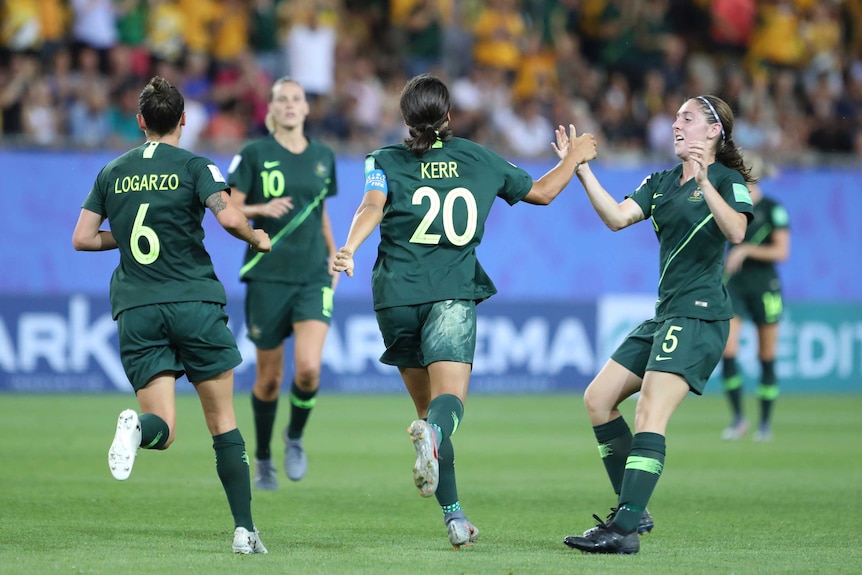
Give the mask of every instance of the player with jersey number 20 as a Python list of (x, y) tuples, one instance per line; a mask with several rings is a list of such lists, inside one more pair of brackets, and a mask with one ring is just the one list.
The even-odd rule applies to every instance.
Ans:
[(561, 161), (535, 182), (529, 174), (486, 148), (465, 139), (454, 137), (450, 124), (450, 100), (447, 85), (432, 75), (420, 75), (408, 81), (400, 97), (400, 111), (410, 133), (403, 143), (387, 146), (367, 155), (365, 169), (365, 195), (353, 219), (346, 242), (336, 254), (333, 270), (354, 276), (354, 254), (379, 224), (378, 256), (372, 272), (372, 292), (377, 321), (386, 347), (380, 362), (396, 366), (413, 401), (418, 417), (408, 429), (416, 450), (413, 480), (423, 498), (435, 495), (441, 507), (450, 543), (456, 550), (477, 541), (479, 531), (466, 517), (457, 494), (451, 438), (461, 423), (476, 344), (476, 305), (496, 293), (496, 288), (477, 260), (476, 249), (483, 237), (487, 217), (497, 197), (512, 205), (520, 201), (540, 205), (549, 205), (568, 184), (577, 166), (596, 157), (596, 142), (591, 134), (567, 136), (562, 125), (556, 131), (556, 142), (552, 144)]

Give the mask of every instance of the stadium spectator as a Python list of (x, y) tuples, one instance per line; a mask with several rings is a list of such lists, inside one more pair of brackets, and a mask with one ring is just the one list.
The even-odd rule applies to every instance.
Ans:
[(105, 80), (100, 80), (95, 82), (91, 82), (73, 103), (69, 111), (69, 136), (72, 144), (81, 148), (96, 149), (103, 146), (109, 147), (112, 140), (112, 134), (110, 89)]
[(410, 131), (403, 143), (385, 147), (367, 155), (365, 195), (353, 219), (345, 244), (338, 250), (332, 270), (354, 276), (354, 254), (379, 224), (381, 237), (372, 277), (374, 308), (386, 348), (380, 362), (397, 366), (419, 416), (408, 428), (416, 450), (413, 480), (423, 498), (435, 495), (441, 507), (450, 543), (456, 550), (476, 541), (480, 532), (465, 516), (457, 491), (451, 438), (462, 420), (476, 343), (476, 305), (497, 292), (492, 282), (482, 270), (474, 252), (495, 199), (499, 197), (513, 205), (519, 201), (547, 206), (566, 186), (579, 163), (595, 158), (595, 141), (589, 133), (576, 139), (573, 127), (569, 139), (561, 125), (556, 133), (560, 162), (535, 183), (529, 174), (487, 149), (468, 140), (452, 137), (449, 90), (441, 80), (426, 74), (410, 79), (402, 91), (399, 110)]
[(255, 465), (255, 487), (262, 490), (275, 490), (278, 485), (270, 448), (280, 392), (284, 378), (285, 340), (293, 336), (295, 369), (289, 389), (290, 420), (282, 435), (285, 444), (283, 466), (289, 480), (299, 481), (306, 475), (308, 463), (303, 444), (303, 434), (319, 388), (323, 349), (332, 315), (337, 275), (328, 269), (336, 249), (325, 201), (337, 194), (335, 155), (326, 145), (306, 137), (303, 126), (310, 109), (301, 85), (284, 76), (271, 86), (266, 124), (270, 134), (247, 144), (231, 162), (228, 178), (234, 204), (274, 239), (273, 251), (265, 256), (248, 249), (239, 277), (246, 285), (245, 310), (249, 337), (255, 345), (257, 373), (251, 397), (256, 434)]
[(38, 59), (33, 52), (12, 52), (9, 65), (0, 84), (0, 109), (3, 113), (0, 117), (0, 125), (4, 139), (8, 137), (16, 138), (24, 133), (24, 120), (23, 116), (24, 100), (31, 86), (38, 80), (40, 73), (40, 68)]
[[(185, 374), (198, 393), (215, 454), (215, 467), (224, 489), (235, 524), (232, 547), (235, 554), (266, 553), (252, 518), (248, 461), (244, 440), (237, 426), (233, 403), (233, 370), (242, 360), (227, 322), (225, 289), (215, 275), (210, 258), (203, 245), (205, 208), (209, 208), (223, 228), (258, 252), (268, 252), (272, 246), (266, 232), (253, 229), (246, 218), (229, 202), (227, 182), (213, 163), (178, 147), (184, 120), (182, 95), (163, 78), (154, 77), (140, 93), (138, 123), (148, 140), (106, 165), (100, 172), (80, 212), (72, 240), (76, 251), (120, 250), (120, 262), (111, 282), (112, 315), (118, 323), (121, 361), (137, 397), (141, 413), (129, 408), (119, 414), (115, 435), (108, 452), (109, 470), (118, 481), (129, 478), (139, 449), (167, 449), (176, 437), (175, 379)], [(138, 182), (153, 181), (149, 174), (163, 174), (157, 190)], [(102, 231), (101, 224), (107, 219), (111, 229)], [(133, 193), (118, 193), (119, 188)]]
[[(729, 105), (711, 94), (685, 100), (674, 119), (674, 150), (682, 163), (671, 169), (650, 174), (633, 193), (619, 203), (607, 192), (586, 163), (576, 173), (599, 217), (613, 232), (648, 219), (654, 227), (659, 240), (661, 274), (655, 316), (632, 330), (587, 387), (583, 399), (606, 471), (619, 500), (608, 518), (583, 534), (564, 538), (565, 545), (589, 553), (634, 554), (640, 550), (639, 534), (651, 531), (654, 523), (646, 507), (664, 468), (667, 426), (671, 416), (689, 392), (700, 395), (723, 354), (733, 310), (720, 273), (727, 243), (740, 244), (752, 215), (752, 202), (745, 184), (751, 180), (734, 140), (734, 117)], [(638, 392), (634, 437), (618, 408), (621, 402)]]
[(474, 35), (473, 54), (474, 64), (504, 71), (509, 79), (513, 78), (520, 63), (522, 50), (526, 39), (527, 25), (517, 7), (516, 0), (488, 0), (480, 10), (472, 29)]
[(281, 13), (289, 3), (282, 0), (253, 0), (251, 8), (251, 17), (248, 30), (250, 46), (260, 67), (268, 73), (271, 78), (279, 78), (287, 74), (287, 65), (280, 46), (281, 40)]
[(69, 0), (72, 17), (71, 33), (73, 50), (77, 52), (84, 47), (94, 50), (98, 57), (98, 69), (103, 73), (108, 73), (108, 52), (118, 41), (117, 16), (113, 0)]
[(750, 319), (756, 325), (760, 368), (760, 379), (756, 392), (760, 405), (759, 423), (754, 436), (754, 441), (766, 441), (772, 438), (771, 422), (774, 404), (779, 392), (775, 369), (779, 323), (783, 310), (781, 283), (776, 266), (789, 258), (791, 238), (787, 210), (777, 201), (762, 194), (760, 181), (774, 175), (775, 168), (765, 163), (762, 157), (749, 154), (745, 157), (754, 181), (747, 183), (753, 203), (754, 218), (746, 230), (744, 241), (729, 250), (725, 260), (725, 271), (727, 288), (732, 300), (734, 316), (731, 320), (728, 339), (723, 356), (722, 382), (731, 408), (732, 424), (721, 433), (724, 440), (739, 440), (748, 432), (749, 426), (743, 410), (743, 374), (739, 371), (736, 358), (741, 330), (745, 320)]
[(63, 118), (61, 110), (56, 104), (50, 85), (46, 77), (40, 76), (33, 83), (29, 85), (22, 109), (23, 131), (26, 143), (38, 146), (52, 146), (58, 141), (63, 127)]
[(284, 49), (287, 55), (289, 75), (303, 87), (312, 106), (318, 98), (333, 94), (335, 80), (338, 15), (336, 10), (327, 6), (320, 0), (297, 0), (290, 17), (289, 31), (285, 40)]
[(411, 0), (406, 13), (400, 18), (393, 17), (393, 27), (400, 31), (402, 49), (404, 56), (404, 71), (408, 78), (419, 74), (431, 72), (439, 73), (443, 62), (443, 51), (444, 31), (446, 24), (442, 10), (447, 9), (451, 13), (451, 2), (443, 2), (444, 6), (437, 0)]
[[(669, 93), (717, 93), (729, 102), (738, 120), (738, 136), (780, 161), (808, 161), (818, 153), (828, 161), (850, 157), (859, 127), (858, 112), (844, 103), (851, 68), (862, 56), (861, 0), (766, 0), (755, 5), (757, 17), (753, 22), (751, 0), (621, 2), (617, 0), (563, 0), (556, 6), (534, 1), (497, 0), (497, 5), (443, 0), (436, 2), (442, 34), (441, 69), (455, 89), (456, 82), (474, 73), (474, 52), (486, 50), (486, 57), (522, 62), (513, 68), (496, 65), (503, 74), (502, 82), (494, 82), (493, 100), (482, 105), (488, 110), (538, 93), (547, 114), (557, 91), (573, 101), (583, 100), (596, 113), (608, 116), (609, 148), (643, 160), (651, 153), (643, 134), (647, 125), (660, 125), (651, 114), (663, 114), (653, 105), (645, 118), (638, 102), (651, 69), (660, 70)], [(339, 151), (358, 152), (384, 141), (391, 132), (392, 110), (381, 110), (378, 120), (360, 131), (350, 116), (365, 106), (345, 91), (344, 80), (360, 59), (373, 62), (372, 84), (387, 86), (388, 97), (398, 98), (405, 59), (405, 18), (427, 0), (403, 0), (364, 2), (337, 0), (258, 0), (242, 3), (232, 0), (119, 0), (113, 3), (117, 41), (98, 58), (97, 71), (107, 75), (113, 91), (130, 79), (149, 78), (158, 63), (167, 60), (182, 66), (189, 54), (202, 54), (221, 63), (206, 70), (207, 82), (214, 83), (220, 68), (232, 68), (247, 50), (269, 79), (259, 84), (266, 88), (273, 77), (272, 43), (277, 41), (281, 69), (304, 82), (313, 106), (306, 127), (309, 134), (322, 135)], [(12, 77), (11, 66), (25, 45), (40, 56), (44, 75), (51, 75), (52, 52), (87, 45), (76, 41), (70, 27), (71, 0), (17, 0), (2, 3), (0, 76)], [(612, 89), (616, 71), (626, 76), (631, 94), (631, 127), (624, 124), (626, 112), (618, 108), (605, 110), (604, 94)], [(475, 115), (476, 124), (463, 132), (490, 146), (502, 141), (489, 113)], [(261, 106), (256, 106), (246, 130), (251, 136), (263, 133)], [(825, 103), (809, 105), (810, 93), (830, 88), (829, 113), (824, 113)], [(75, 57), (70, 73), (92, 80)], [(537, 54), (525, 40), (540, 38), (542, 49)], [(60, 96), (61, 115), (68, 116), (69, 98)], [(56, 145), (68, 145), (68, 133), (60, 132)], [(632, 130), (639, 137), (617, 137), (619, 130)], [(188, 95), (189, 101), (207, 102), (209, 97)], [(218, 102), (210, 102), (212, 113), (225, 101), (218, 95)], [(505, 49), (487, 51), (498, 40)], [(436, 24), (427, 27), (438, 39)]]
[(219, 11), (210, 26), (212, 36), (217, 39), (213, 44), (210, 51), (217, 65), (235, 61), (244, 54), (249, 54), (248, 59), (254, 62), (257, 67), (262, 69), (261, 64), (254, 60), (250, 45), (250, 13), (246, 0), (223, 0), (218, 3)]
[[(193, 52), (198, 51), (188, 46), (185, 38), (186, 14), (175, 0), (148, 0), (149, 4), (147, 23), (147, 44), (153, 59), (175, 62), (179, 61), (183, 54), (187, 51)], [(208, 51), (204, 47), (201, 51)]]

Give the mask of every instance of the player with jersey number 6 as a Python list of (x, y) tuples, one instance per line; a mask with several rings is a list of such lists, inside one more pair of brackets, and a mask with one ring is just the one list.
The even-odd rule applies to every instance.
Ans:
[[(233, 552), (245, 554), (266, 552), (252, 519), (249, 465), (244, 440), (237, 426), (233, 403), (233, 369), (242, 362), (234, 337), (227, 325), (225, 292), (204, 246), (202, 220), (208, 207), (223, 228), (261, 253), (270, 251), (271, 241), (263, 230), (253, 229), (244, 215), (229, 202), (227, 181), (213, 162), (178, 147), (185, 119), (184, 102), (181, 93), (164, 78), (154, 77), (140, 93), (137, 122), (147, 141), (107, 164), (100, 172), (82, 207), (73, 235), (73, 247), (80, 251), (120, 250), (119, 264), (111, 277), (110, 290), (113, 317), (117, 321), (121, 361), (137, 397), (141, 413), (128, 409), (121, 412), (108, 456), (109, 469), (117, 480), (127, 480), (140, 448), (166, 450), (176, 437), (175, 383), (185, 373), (198, 394), (216, 457), (215, 467), (226, 494), (234, 522)], [(134, 516), (117, 511), (129, 525), (134, 525)], [(111, 230), (99, 229), (107, 218)]]
[(568, 184), (578, 166), (596, 157), (596, 141), (590, 133), (577, 137), (571, 125), (569, 137), (561, 125), (556, 131), (556, 141), (551, 144), (561, 161), (538, 180), (491, 151), (468, 140), (454, 137), (450, 124), (450, 100), (447, 85), (432, 75), (420, 75), (409, 80), (401, 93), (400, 111), (410, 133), (403, 143), (387, 146), (367, 155), (365, 167), (365, 195), (353, 219), (346, 242), (337, 252), (332, 270), (354, 276), (354, 254), (379, 224), (380, 241), (371, 279), (375, 313), (386, 348), (380, 362), (396, 366), (413, 401), (418, 417), (407, 428), (415, 448), (414, 482), (423, 498), (435, 495), (441, 507), (449, 541), (455, 550), (477, 541), (479, 531), (466, 517), (457, 494), (452, 437), (462, 421), (476, 342), (476, 305), (496, 293), (496, 288), (479, 263), (475, 251), (484, 236), (486, 218), (498, 196), (511, 205), (521, 201), (538, 205), (549, 205)]

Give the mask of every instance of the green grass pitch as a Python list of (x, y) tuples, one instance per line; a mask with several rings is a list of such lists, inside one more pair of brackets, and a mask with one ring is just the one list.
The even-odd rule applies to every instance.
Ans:
[[(565, 574), (859, 574), (862, 564), (862, 396), (787, 396), (779, 399), (772, 443), (722, 442), (719, 437), (729, 415), (722, 396), (688, 397), (671, 421), (665, 471), (649, 505), (657, 524), (652, 534), (642, 537), (640, 554), (633, 556), (588, 556), (564, 547), (562, 537), (592, 527), (591, 514), (605, 515), (614, 501), (579, 395), (531, 396), (470, 396), (462, 426), (454, 438), (461, 501), (470, 519), (482, 530), (478, 544), (455, 553), (450, 549), (437, 502), (420, 498), (412, 484), (413, 449), (405, 429), (413, 418), (412, 404), (405, 394), (382, 396), (320, 396), (304, 439), (311, 467), (305, 480), (293, 484), (281, 475), (279, 492), (254, 492), (253, 512), (269, 556), (235, 556), (231, 552), (232, 521), (214, 467), (214, 455), (195, 395), (178, 396), (178, 440), (165, 452), (141, 451), (129, 481), (114, 481), (107, 468), (106, 454), (119, 410), (138, 405), (130, 395), (0, 395), (0, 573), (7, 574), (406, 574)], [(244, 392), (235, 399), (241, 429), (251, 452), (253, 441), (249, 398)], [(274, 440), (276, 464), (281, 467), (281, 439)], [(622, 410), (632, 423), (634, 403), (629, 400)], [(286, 402), (282, 402), (277, 426), (286, 424)], [(748, 413), (756, 413), (755, 400), (748, 400)]]

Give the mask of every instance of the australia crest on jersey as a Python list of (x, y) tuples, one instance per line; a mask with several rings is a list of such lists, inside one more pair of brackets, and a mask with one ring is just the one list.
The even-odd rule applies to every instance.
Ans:
[(324, 178), (328, 176), (328, 170), (323, 162), (317, 162), (314, 169), (315, 173), (318, 177)]
[(704, 201), (703, 193), (700, 187), (696, 187), (690, 194), (687, 201), (694, 203), (698, 203)]

